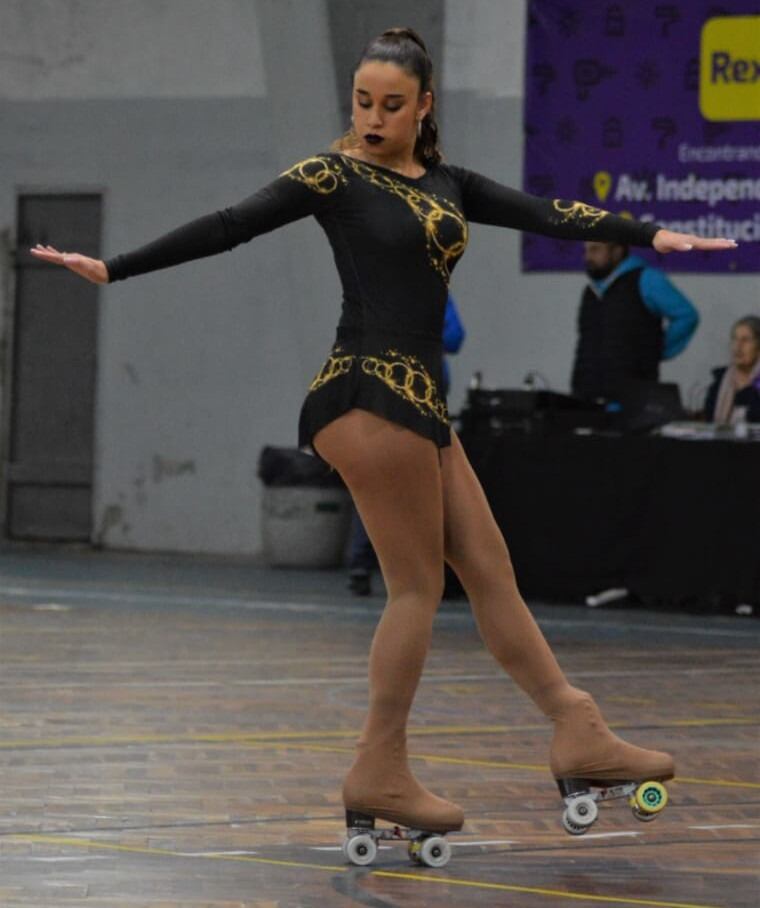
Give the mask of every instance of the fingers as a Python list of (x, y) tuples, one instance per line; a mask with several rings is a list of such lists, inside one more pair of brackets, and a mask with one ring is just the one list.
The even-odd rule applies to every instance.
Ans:
[(61, 255), (62, 253), (54, 247), (50, 245), (44, 246), (38, 243), (36, 246), (31, 248), (29, 251), (36, 254)]
[(738, 248), (738, 243), (732, 239), (725, 239), (721, 238), (717, 239), (706, 239), (695, 237), (692, 245), (695, 248), (704, 250)]
[(671, 245), (672, 251), (688, 251), (692, 250), (707, 251), (714, 251), (730, 249), (734, 249), (738, 247), (736, 241), (728, 239), (705, 239), (697, 237), (689, 237), (688, 240), (682, 240)]
[(707, 251), (717, 251), (737, 248), (738, 244), (735, 240), (722, 238), (705, 238), (694, 235), (668, 231), (663, 229), (656, 233), (653, 242), (654, 247), (659, 253), (678, 252), (687, 252), (692, 250)]
[(49, 245), (45, 247), (38, 243), (37, 246), (30, 249), (31, 254), (40, 259), (49, 263), (63, 265), (69, 267), (80, 263), (86, 260), (86, 257), (73, 253), (62, 252)]
[(36, 258), (51, 264), (63, 266), (78, 275), (94, 283), (103, 284), (108, 283), (108, 272), (103, 262), (77, 253), (70, 253), (58, 251), (54, 246), (38, 244), (29, 251)]
[(54, 250), (50, 250), (44, 247), (30, 249), (30, 252), (37, 258), (53, 263), (62, 264), (63, 262), (63, 258), (62, 254)]

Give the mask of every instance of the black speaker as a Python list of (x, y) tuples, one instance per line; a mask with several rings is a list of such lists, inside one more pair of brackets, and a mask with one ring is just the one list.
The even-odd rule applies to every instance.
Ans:
[(604, 429), (606, 416), (603, 406), (568, 395), (546, 390), (492, 389), (469, 389), (466, 403), (460, 415), (462, 432), (471, 435), (485, 435), (498, 436), (513, 432), (526, 433), (571, 433), (579, 428)]

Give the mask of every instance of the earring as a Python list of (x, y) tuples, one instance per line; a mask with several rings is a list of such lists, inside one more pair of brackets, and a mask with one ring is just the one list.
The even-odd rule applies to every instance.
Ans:
[(422, 123), (422, 119), (424, 118), (418, 118), (417, 123), (417, 138), (421, 137)]

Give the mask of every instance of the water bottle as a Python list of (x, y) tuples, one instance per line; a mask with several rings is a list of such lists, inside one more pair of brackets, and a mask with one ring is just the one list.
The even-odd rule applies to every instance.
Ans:
[(738, 406), (733, 409), (731, 417), (731, 421), (733, 428), (734, 438), (738, 440), (746, 440), (749, 436), (749, 427), (746, 419), (747, 413), (747, 406)]

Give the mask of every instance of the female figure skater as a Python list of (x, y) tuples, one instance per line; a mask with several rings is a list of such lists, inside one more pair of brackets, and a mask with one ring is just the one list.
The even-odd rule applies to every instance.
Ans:
[(734, 241), (705, 239), (618, 217), (580, 202), (543, 199), (509, 189), (468, 170), (442, 162), (435, 119), (432, 66), (423, 41), (410, 28), (389, 29), (367, 45), (354, 73), (352, 129), (327, 152), (297, 163), (270, 184), (238, 204), (189, 223), (135, 251), (103, 261), (38, 245), (33, 254), (98, 283), (107, 283), (221, 252), (301, 217), (313, 214), (328, 235), (345, 292), (335, 345), (311, 385), (301, 412), (298, 439), (339, 472), (351, 492), (377, 554), (389, 596), (369, 656), (369, 710), (343, 791), (349, 827), (373, 826), (375, 817), (412, 829), (441, 833), (462, 828), (461, 808), (428, 792), (412, 775), (407, 761), (406, 724), (430, 642), (433, 618), (442, 595), (445, 559), (460, 577), (487, 648), (554, 726), (549, 766), (564, 795), (625, 781), (666, 780), (675, 772), (671, 756), (630, 745), (610, 732), (591, 695), (570, 685), (519, 593), (508, 550), (458, 438), (450, 428), (441, 386), (441, 336), (449, 275), (465, 249), (470, 221), (572, 239), (610, 241), (654, 248), (660, 252), (730, 248)]

